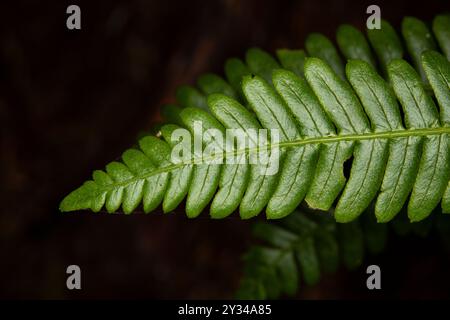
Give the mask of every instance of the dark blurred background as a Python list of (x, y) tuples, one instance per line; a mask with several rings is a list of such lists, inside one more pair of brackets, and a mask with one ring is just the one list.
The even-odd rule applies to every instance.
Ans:
[[(398, 28), (403, 15), (412, 15), (431, 22), (434, 15), (449, 9), (448, 1), (428, 0), (416, 5), (413, 1), (375, 1), (365, 2), (316, 0), (302, 1), (223, 0), (219, 1), (56, 1), (2, 1), (0, 7), (0, 298), (230, 298), (237, 287), (242, 268), (241, 256), (248, 244), (251, 221), (240, 221), (236, 216), (220, 221), (211, 221), (206, 214), (195, 220), (188, 220), (181, 209), (176, 213), (163, 216), (160, 212), (127, 216), (85, 212), (62, 214), (58, 211), (59, 200), (89, 177), (93, 169), (101, 168), (135, 142), (137, 135), (159, 120), (160, 104), (174, 101), (174, 89), (181, 84), (194, 84), (197, 75), (210, 71), (222, 74), (222, 66), (227, 57), (244, 55), (246, 48), (259, 46), (271, 52), (280, 47), (301, 48), (308, 32), (321, 32), (333, 38), (339, 23), (350, 23), (362, 29), (365, 25), (367, 5), (379, 4), (383, 16)], [(450, 260), (435, 236), (426, 239), (390, 237), (386, 253), (368, 259), (361, 270), (327, 276), (314, 288), (303, 287), (298, 298), (448, 298), (450, 290)], [(382, 271), (382, 292), (369, 292), (365, 287), (365, 267), (370, 263), (380, 264)], [(82, 268), (82, 291), (66, 290), (66, 267), (73, 263)], [(66, 30), (66, 7), (74, 3), (81, 7), (82, 30)]]

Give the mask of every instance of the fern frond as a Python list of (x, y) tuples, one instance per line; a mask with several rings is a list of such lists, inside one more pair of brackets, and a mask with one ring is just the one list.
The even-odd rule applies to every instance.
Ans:
[[(167, 106), (164, 110), (173, 124), (161, 127), (162, 139), (149, 136), (139, 140), (140, 149), (127, 150), (122, 157), (123, 163), (113, 162), (106, 167), (106, 171), (95, 171), (92, 179), (67, 196), (60, 205), (61, 211), (88, 209), (99, 211), (104, 205), (108, 212), (118, 211), (121, 205), (125, 213), (133, 212), (142, 201), (144, 212), (150, 212), (161, 204), (165, 213), (174, 210), (187, 195), (186, 212), (189, 217), (196, 217), (211, 203), (212, 218), (224, 218), (239, 208), (240, 216), (245, 219), (256, 216), (265, 208), (268, 219), (282, 218), (293, 212), (303, 200), (312, 208), (328, 211), (337, 200), (334, 216), (338, 222), (350, 222), (359, 216), (376, 197), (375, 216), (379, 222), (387, 222), (394, 218), (408, 200), (408, 216), (411, 221), (423, 221), (442, 200), (442, 211), (450, 214), (450, 62), (436, 50), (438, 45), (448, 58), (450, 51), (450, 17), (438, 15), (433, 22), (434, 37), (423, 22), (414, 18), (404, 18), (402, 34), (415, 68), (403, 59), (405, 55), (399, 36), (387, 21), (383, 21), (380, 30), (368, 30), (368, 42), (361, 32), (349, 25), (338, 28), (337, 39), (340, 50), (348, 61), (345, 66), (332, 42), (320, 34), (312, 34), (306, 41), (307, 58), (303, 50), (281, 50), (277, 52), (278, 61), (267, 53), (255, 48), (248, 50), (245, 62), (235, 58), (226, 61), (225, 72), (228, 82), (216, 75), (203, 75), (198, 82), (199, 89), (185, 85), (177, 90), (176, 96), (181, 107)], [(192, 132), (196, 121), (201, 121), (204, 130), (213, 129), (223, 132), (227, 129), (277, 129), (280, 133), (280, 143), (268, 143), (269, 150), (279, 146), (281, 153), (280, 167), (276, 175), (261, 174), (268, 168), (260, 164), (227, 164), (205, 163), (198, 154), (180, 163), (172, 163), (170, 155), (173, 148), (172, 133), (179, 125)], [(248, 158), (251, 152), (260, 151), (257, 147), (232, 150), (233, 155)], [(351, 161), (351, 170), (348, 179), (344, 174), (344, 163)], [(223, 153), (208, 160), (220, 160), (228, 155)], [(374, 68), (378, 62), (385, 79)], [(434, 101), (440, 106), (439, 112)]]
[(244, 268), (236, 295), (237, 299), (275, 299), (284, 296), (292, 296), (298, 293), (302, 287), (315, 285), (321, 279), (322, 275), (336, 272), (341, 265), (350, 271), (361, 267), (366, 256), (380, 254), (384, 250), (391, 235), (396, 234), (403, 237), (409, 235), (423, 237), (429, 236), (433, 232), (437, 233), (448, 250), (450, 250), (450, 217), (446, 215), (433, 215), (418, 223), (413, 224), (409, 222), (406, 215), (399, 215), (389, 224), (378, 224), (373, 213), (374, 208), (372, 204), (367, 211), (350, 223), (342, 224), (336, 223), (331, 215), (327, 215), (297, 210), (286, 218), (270, 222), (256, 222), (253, 229), (254, 241), (243, 257)]
[(383, 250), (387, 240), (387, 224), (377, 224), (373, 215), (364, 214), (361, 218), (346, 224), (337, 224), (330, 215), (319, 215), (296, 211), (288, 217), (281, 220), (277, 223), (257, 222), (254, 226), (253, 231), (254, 235), (261, 243), (252, 246), (243, 257), (244, 263), (244, 269), (240, 285), (235, 296), (240, 299), (275, 299), (283, 295), (291, 296), (297, 293), (303, 284), (310, 286), (317, 284), (322, 275), (336, 272), (342, 263), (348, 270), (354, 270), (360, 266), (367, 251), (372, 254), (378, 253)]

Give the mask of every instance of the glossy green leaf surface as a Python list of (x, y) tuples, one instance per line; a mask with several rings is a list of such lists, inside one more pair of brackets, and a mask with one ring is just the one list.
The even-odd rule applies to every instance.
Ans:
[(197, 82), (198, 83), (198, 87), (202, 90), (205, 95), (208, 95), (216, 93), (221, 93), (235, 99), (238, 97), (234, 89), (222, 78), (214, 74), (205, 74), (200, 76)]
[(290, 71), (294, 72), (297, 76), (302, 77), (304, 72), (304, 63), (306, 56), (305, 52), (303, 50), (299, 50), (279, 49), (276, 53), (279, 60), (283, 68)]
[(362, 60), (370, 64), (375, 67), (376, 63), (370, 48), (368, 42), (364, 36), (361, 31), (350, 25), (341, 25), (337, 31), (336, 37), (338, 45), (340, 50), (343, 54), (346, 59), (351, 60), (357, 59)]
[(241, 99), (243, 95), (242, 90), (242, 81), (243, 77), (250, 74), (251, 72), (246, 64), (242, 60), (235, 58), (231, 58), (226, 61), (224, 69), (226, 77), (228, 81), (235, 91), (238, 92), (241, 97)]
[[(416, 177), (408, 206), (408, 215), (411, 221), (420, 221), (430, 214), (432, 210), (436, 207), (443, 195), (449, 179), (449, 158), (448, 135), (444, 134), (423, 138), (423, 149)], [(408, 64), (402, 60), (395, 60), (388, 66), (389, 75), (394, 86), (394, 90), (403, 108), (405, 115), (405, 123), (408, 128), (427, 128), (439, 126), (439, 117), (436, 106), (431, 98), (426, 92), (416, 71)], [(415, 169), (409, 174), (414, 174)]]
[(423, 69), (421, 60), (421, 56), (424, 51), (436, 49), (436, 45), (432, 35), (430, 31), (423, 21), (420, 20), (413, 17), (405, 17), (402, 22), (402, 33), (405, 40), (408, 51), (412, 58), (415, 66), (421, 75), (423, 80), (427, 80)]
[(271, 83), (272, 75), (272, 71), (277, 68), (279, 68), (278, 62), (268, 53), (258, 48), (252, 48), (247, 51), (246, 56), (246, 62), (252, 74), (257, 75), (261, 77), (269, 83)]
[(176, 97), (179, 104), (183, 107), (198, 108), (207, 109), (206, 98), (206, 97), (195, 88), (194, 87), (183, 85), (185, 86), (180, 86), (176, 91)]
[(404, 52), (402, 44), (400, 39), (397, 33), (390, 23), (382, 19), (381, 22), (381, 29), (368, 29), (367, 32), (368, 39), (371, 45), (375, 52), (384, 74), (387, 75), (387, 66), (391, 61), (395, 59), (399, 59), (403, 58)]
[[(171, 174), (171, 178), (164, 198), (163, 205), (163, 211), (168, 212), (173, 211), (181, 202), (186, 196), (189, 190), (193, 169), (193, 165), (187, 165), (180, 168), (173, 170)], [(161, 128), (162, 135), (169, 145), (173, 146), (177, 143), (176, 139), (172, 140), (172, 133), (176, 130), (182, 128), (176, 125), (166, 125)]]
[[(192, 218), (198, 216), (208, 204), (214, 195), (218, 185), (220, 176), (221, 166), (217, 164), (205, 164), (201, 163), (194, 166), (194, 170), (192, 175), (192, 179), (189, 190), (186, 202), (186, 212), (187, 216)], [(216, 129), (224, 133), (224, 127), (212, 116), (208, 113), (198, 108), (186, 108), (181, 112), (180, 116), (184, 124), (191, 132), (195, 138), (194, 126), (196, 121), (197, 122), (201, 123), (202, 129), (205, 131), (209, 129)]]
[(447, 58), (447, 60), (450, 60), (450, 14), (442, 14), (444, 15), (439, 15), (434, 18), (432, 26), (433, 32), (442, 51)]
[(333, 44), (328, 38), (323, 35), (319, 33), (311, 33), (307, 38), (305, 42), (305, 47), (309, 55), (310, 56), (319, 58), (328, 63), (336, 74), (343, 79), (345, 79), (344, 69), (344, 65), (340, 56), (337, 50)]

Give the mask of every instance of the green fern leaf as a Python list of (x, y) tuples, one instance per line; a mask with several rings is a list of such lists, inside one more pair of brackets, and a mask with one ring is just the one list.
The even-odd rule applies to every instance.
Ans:
[(350, 25), (343, 25), (338, 28), (336, 35), (336, 38), (339, 48), (344, 56), (348, 60), (357, 59), (362, 60), (368, 63), (373, 67), (376, 67), (376, 61), (372, 53), (368, 42), (364, 36), (359, 30), (354, 27)]
[(279, 60), (284, 69), (290, 70), (300, 77), (303, 77), (304, 69), (304, 62), (306, 55), (303, 50), (295, 50), (279, 49), (276, 53)]
[(387, 75), (387, 67), (390, 62), (395, 59), (402, 59), (404, 55), (404, 51), (399, 37), (394, 28), (385, 20), (381, 20), (381, 25), (380, 29), (371, 29), (367, 30), (368, 39), (378, 59), (380, 65), (385, 76)]
[(448, 60), (450, 60), (450, 41), (449, 43), (450, 35), (450, 14), (445, 15), (437, 15), (433, 21), (433, 32), (440, 47), (442, 51), (445, 55)]
[[(198, 81), (198, 88), (183, 85), (176, 91), (177, 105), (163, 107), (162, 114), (169, 124), (161, 127), (159, 138), (150, 135), (139, 140), (139, 149), (128, 149), (122, 156), (122, 161), (108, 164), (105, 171), (94, 171), (93, 178), (71, 193), (60, 203), (61, 212), (88, 209), (96, 212), (105, 207), (108, 212), (122, 211), (130, 214), (142, 203), (143, 212), (151, 212), (161, 205), (165, 213), (172, 211), (186, 198), (187, 217), (195, 218), (209, 205), (212, 218), (224, 218), (238, 209), (242, 218), (246, 219), (259, 215), (265, 208), (267, 219), (278, 219), (288, 216), (304, 201), (312, 208), (328, 211), (335, 203), (334, 217), (339, 222), (352, 222), (375, 201), (374, 214), (379, 222), (387, 222), (394, 218), (407, 203), (407, 215), (411, 221), (424, 220), (442, 200), (442, 212), (450, 213), (450, 106), (449, 17), (444, 15), (435, 18), (432, 32), (418, 19), (406, 17), (402, 25), (402, 34), (415, 68), (403, 60), (404, 53), (399, 36), (388, 22), (382, 21), (381, 30), (367, 30), (368, 42), (361, 32), (348, 25), (341, 26), (337, 33), (337, 42), (340, 50), (349, 61), (344, 65), (334, 44), (322, 34), (312, 34), (307, 38), (305, 46), (309, 57), (301, 50), (278, 50), (276, 59), (262, 49), (252, 48), (247, 53), (244, 61), (234, 58), (227, 61), (225, 67), (226, 80), (214, 74), (204, 74)], [(174, 162), (171, 156), (179, 141), (172, 139), (174, 131), (184, 128), (194, 136), (196, 123), (201, 123), (202, 129), (223, 133), (229, 128), (248, 132), (261, 129), (278, 130), (280, 142), (274, 142), (269, 138), (266, 146), (273, 154), (276, 146), (280, 151), (279, 168), (275, 174), (268, 174), (269, 164), (254, 164), (247, 161), (220, 164), (229, 155), (248, 161), (252, 148), (228, 150), (221, 144), (219, 152), (207, 157), (207, 163), (201, 153), (211, 146), (204, 140), (199, 149), (181, 162)], [(331, 257), (333, 250), (326, 235), (321, 236), (322, 248), (314, 253), (308, 239), (303, 242), (306, 262)], [(361, 245), (354, 244), (348, 265), (358, 262)], [(348, 178), (343, 172), (347, 164), (351, 164)], [(376, 65), (380, 65), (383, 77), (376, 71)], [(316, 279), (313, 270), (306, 279)], [(257, 145), (252, 151), (260, 152), (262, 147)], [(437, 51), (438, 44), (446, 57)]]
[[(310, 286), (315, 285), (320, 279), (322, 274), (336, 272), (341, 264), (350, 271), (360, 268), (367, 254), (377, 254), (383, 251), (387, 243), (389, 233), (393, 231), (401, 236), (413, 234), (422, 237), (428, 236), (435, 228), (445, 244), (449, 243), (448, 233), (450, 226), (450, 220), (448, 216), (432, 216), (418, 223), (410, 224), (405, 215), (398, 215), (390, 225), (377, 223), (371, 206), (362, 216), (349, 223), (343, 224), (336, 223), (330, 215), (313, 212), (304, 212), (297, 210), (285, 219), (268, 222), (258, 222), (254, 225), (253, 234), (257, 240), (257, 244), (253, 244), (244, 256), (244, 270), (235, 298), (244, 299), (270, 299), (294, 295), (303, 285)], [(389, 226), (394, 227), (390, 231)]]
[(422, 65), (421, 60), (421, 55), (424, 51), (431, 50), (436, 50), (436, 45), (432, 35), (430, 31), (423, 21), (417, 19), (413, 17), (404, 17), (402, 24), (402, 33), (406, 43), (407, 48), (413, 60), (416, 70), (418, 70), (423, 80), (427, 81)]
[[(254, 225), (253, 234), (262, 243), (250, 248), (244, 258), (245, 265), (243, 275), (236, 297), (240, 299), (258, 299), (277, 298), (281, 295), (291, 296), (297, 292), (303, 283), (307, 286), (315, 285), (320, 279), (322, 274), (335, 272), (341, 262), (349, 269), (353, 270), (361, 265), (366, 249), (370, 249), (371, 245), (365, 240), (377, 233), (376, 240), (378, 244), (376, 250), (382, 250), (386, 241), (386, 229), (380, 233), (379, 229), (374, 232), (374, 228), (380, 227), (374, 219), (365, 219), (364, 224), (357, 220), (347, 224), (336, 224), (330, 216), (307, 213), (296, 211), (288, 217), (283, 219), (276, 223), (259, 222)], [(258, 268), (265, 270), (265, 273), (253, 271)]]

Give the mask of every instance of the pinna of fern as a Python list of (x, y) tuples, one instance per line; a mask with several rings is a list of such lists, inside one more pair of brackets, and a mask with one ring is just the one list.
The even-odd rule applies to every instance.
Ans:
[[(285, 217), (294, 211), (303, 200), (311, 208), (328, 211), (336, 201), (334, 216), (338, 222), (350, 222), (356, 218), (375, 200), (375, 216), (379, 222), (387, 222), (394, 218), (406, 203), (410, 221), (419, 221), (427, 217), (442, 200), (442, 212), (450, 213), (450, 43), (450, 15), (439, 15), (433, 21), (433, 35), (423, 21), (407, 16), (402, 22), (402, 36), (414, 68), (407, 61), (401, 40), (390, 24), (383, 20), (380, 30), (367, 30), (367, 38), (353, 26), (343, 25), (337, 30), (337, 41), (340, 51), (348, 61), (345, 66), (332, 42), (321, 34), (312, 34), (306, 39), (305, 50), (278, 50), (276, 59), (260, 49), (248, 49), (245, 62), (235, 58), (228, 60), (225, 66), (226, 81), (217, 75), (208, 74), (199, 78), (198, 89), (188, 86), (180, 87), (176, 94), (179, 105), (166, 106), (162, 112), (170, 123), (161, 127), (160, 137), (147, 136), (139, 140), (139, 148), (126, 150), (122, 156), (122, 162), (114, 161), (107, 165), (105, 171), (94, 171), (93, 178), (68, 195), (60, 205), (61, 211), (88, 209), (99, 212), (104, 206), (108, 212), (123, 211), (131, 214), (141, 203), (145, 213), (154, 210), (162, 203), (163, 212), (171, 212), (186, 198), (187, 217), (195, 218), (210, 204), (211, 218), (224, 218), (238, 209), (241, 217), (247, 219), (256, 216), (265, 209), (267, 218), (276, 219)], [(194, 157), (189, 161), (175, 164), (171, 160), (171, 149), (175, 146), (170, 136), (178, 128), (183, 127), (191, 131), (196, 121), (200, 121), (205, 129), (277, 129), (280, 133), (282, 159), (276, 175), (263, 175), (260, 164), (215, 164), (203, 163)], [(348, 179), (344, 174), (344, 163), (351, 161), (351, 170)]]

